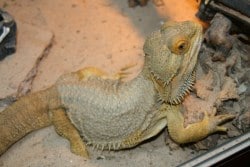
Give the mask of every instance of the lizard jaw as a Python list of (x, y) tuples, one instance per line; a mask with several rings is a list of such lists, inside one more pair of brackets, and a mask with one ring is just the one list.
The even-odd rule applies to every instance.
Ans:
[(179, 90), (178, 95), (172, 98), (172, 97), (169, 98), (168, 103), (176, 105), (181, 103), (184, 99), (185, 96), (190, 93), (193, 89), (193, 88), (195, 81), (196, 68), (194, 68), (194, 69), (190, 75), (185, 81), (183, 85), (181, 86)]
[[(176, 105), (181, 103), (186, 95), (190, 93), (190, 91), (192, 91), (195, 81), (196, 68), (194, 68), (194, 69), (190, 75), (185, 81), (181, 88), (178, 90), (180, 90), (177, 96), (176, 96), (172, 98), (171, 97), (167, 99), (167, 101), (169, 104), (173, 104)], [(162, 80), (161, 79), (161, 78), (156, 75), (152, 70), (151, 73), (151, 74), (158, 85), (159, 85), (165, 89), (171, 80), (167, 82)], [(161, 95), (157, 98), (159, 98), (158, 101), (161, 102), (166, 101), (166, 98), (163, 97), (168, 97), (168, 96), (167, 92), (163, 91)]]

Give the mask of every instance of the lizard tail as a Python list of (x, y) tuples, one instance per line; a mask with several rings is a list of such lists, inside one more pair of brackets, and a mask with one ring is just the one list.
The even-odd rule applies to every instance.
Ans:
[(4, 110), (4, 111), (0, 112), (0, 155), (2, 155), (10, 146), (30, 132), (51, 125), (51, 120), (49, 114), (49, 110), (57, 109), (60, 105), (60, 99), (56, 87), (52, 87), (48, 89), (31, 94), (22, 97)]

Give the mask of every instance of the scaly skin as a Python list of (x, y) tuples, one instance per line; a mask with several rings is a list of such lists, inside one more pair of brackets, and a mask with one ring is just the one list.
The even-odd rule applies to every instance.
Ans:
[(184, 119), (181, 113), (181, 103), (184, 97), (192, 87), (194, 80), (194, 74), (198, 53), (202, 39), (202, 29), (200, 25), (192, 22), (184, 22), (180, 23), (170, 22), (163, 25), (161, 29), (151, 34), (147, 39), (144, 46), (145, 58), (145, 63), (141, 73), (134, 80), (127, 82), (121, 81), (127, 75), (126, 71), (129, 67), (124, 68), (116, 75), (110, 76), (101, 70), (92, 67), (83, 69), (60, 77), (54, 86), (46, 90), (33, 94), (24, 97), (0, 113), (0, 154), (2, 154), (14, 143), (28, 133), (46, 126), (54, 125), (57, 133), (69, 140), (71, 145), (71, 151), (76, 154), (84, 157), (88, 157), (88, 153), (86, 148), (86, 144), (92, 145), (100, 149), (116, 150), (133, 147), (145, 140), (151, 138), (157, 134), (168, 125), (169, 132), (172, 139), (178, 143), (184, 143), (197, 141), (217, 131), (225, 131), (226, 129), (218, 125), (225, 121), (232, 119), (232, 115), (209, 116), (205, 115), (204, 119), (200, 122), (188, 125), (184, 128)]

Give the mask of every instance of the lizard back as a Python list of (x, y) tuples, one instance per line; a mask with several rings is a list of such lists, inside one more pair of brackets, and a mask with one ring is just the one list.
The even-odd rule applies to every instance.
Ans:
[(147, 117), (150, 117), (153, 108), (155, 104), (155, 97), (156, 93), (152, 82), (146, 79), (141, 75), (135, 79), (127, 83), (121, 83), (117, 80), (103, 79), (96, 77), (91, 77), (85, 81), (76, 81), (78, 80), (77, 76), (71, 75), (60, 77), (57, 85), (60, 95), (62, 103), (66, 109), (68, 116), (85, 140), (90, 143), (100, 143), (105, 145), (108, 141), (111, 143), (118, 143), (125, 138), (137, 130), (147, 126)]

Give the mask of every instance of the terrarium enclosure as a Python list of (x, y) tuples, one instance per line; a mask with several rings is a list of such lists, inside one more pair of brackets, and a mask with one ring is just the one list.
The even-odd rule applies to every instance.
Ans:
[[(0, 56), (0, 111), (24, 95), (47, 88), (54, 83), (60, 75), (81, 69), (85, 67), (96, 67), (102, 69), (110, 74), (114, 74), (125, 66), (132, 65), (126, 82), (137, 76), (143, 66), (144, 60), (143, 45), (146, 37), (152, 32), (157, 29), (166, 21), (183, 21), (190, 20), (200, 23), (204, 29), (204, 40), (201, 47), (197, 64), (196, 82), (193, 89), (183, 102), (185, 109), (185, 125), (200, 121), (204, 118), (205, 112), (210, 115), (230, 113), (235, 115), (234, 119), (223, 124), (229, 130), (224, 133), (216, 133), (199, 142), (182, 145), (175, 144), (170, 138), (167, 130), (135, 147), (130, 149), (115, 151), (101, 151), (88, 147), (91, 159), (86, 160), (71, 153), (68, 141), (58, 135), (52, 126), (32, 132), (16, 143), (0, 157), (0, 167), (11, 167), (15, 166), (24, 167), (57, 166), (69, 167), (73, 166), (100, 167), (118, 166), (123, 167), (136, 167), (143, 166), (147, 167), (184, 166), (192, 166), (207, 161), (209, 165), (227, 158), (242, 150), (249, 153), (250, 138), (250, 59), (249, 12), (242, 8), (233, 9), (233, 6), (226, 6), (227, 2), (222, 0), (222, 3), (215, 4), (209, 1), (183, 0), (64, 0), (0, 0), (0, 9), (9, 13), (17, 24), (5, 25), (5, 27), (15, 26), (17, 33), (13, 33), (11, 37), (16, 36), (16, 42), (13, 38), (4, 49), (13, 49), (10, 54)], [(2, 48), (1, 43), (6, 35), (0, 35), (0, 54)], [(199, 158), (196, 164), (191, 159)], [(243, 2), (249, 5), (249, 0)], [(202, 157), (203, 153), (210, 153)], [(5, 19), (1, 17), (0, 23)], [(220, 145), (228, 142), (233, 142), (228, 144)], [(198, 15), (199, 7), (201, 11)], [(203, 20), (196, 17), (200, 16)]]

